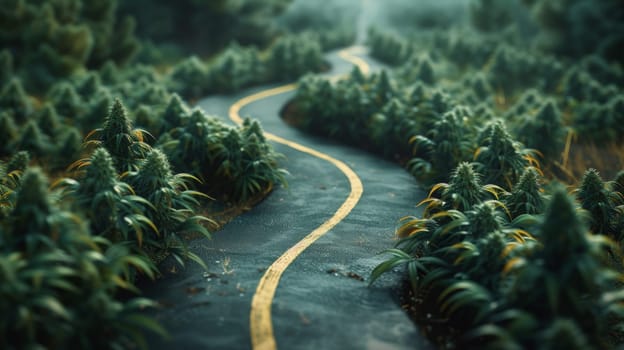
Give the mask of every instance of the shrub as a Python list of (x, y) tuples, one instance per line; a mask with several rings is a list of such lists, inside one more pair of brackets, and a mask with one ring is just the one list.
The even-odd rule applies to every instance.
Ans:
[(103, 127), (95, 130), (88, 135), (86, 139), (97, 138), (89, 141), (90, 143), (104, 147), (112, 157), (117, 171), (121, 173), (136, 168), (138, 161), (143, 158), (145, 153), (150, 148), (143, 140), (144, 130), (137, 129), (133, 129), (125, 108), (119, 99), (115, 99), (107, 116)]
[(557, 159), (560, 155), (560, 153), (563, 148), (563, 140), (566, 134), (566, 129), (561, 118), (561, 113), (554, 101), (546, 101), (539, 109), (536, 115), (527, 119), (521, 124), (517, 133), (520, 141), (529, 147), (537, 150), (542, 153), (545, 159)]
[(0, 92), (0, 106), (2, 106), (4, 111), (10, 114), (18, 124), (23, 125), (34, 111), (30, 97), (25, 92), (20, 80), (13, 78)]
[(52, 139), (55, 139), (61, 129), (62, 121), (53, 105), (47, 103), (37, 112), (37, 125), (42, 129), (43, 133)]
[(541, 181), (542, 181), (537, 169), (530, 167), (524, 168), (524, 170), (518, 181), (514, 186), (510, 193), (503, 200), (513, 220), (514, 219), (524, 214), (534, 215), (541, 214), (544, 209), (544, 197), (542, 193)]
[(51, 146), (49, 138), (43, 133), (35, 120), (28, 121), (15, 145), (16, 149), (28, 151), (28, 152), (37, 157), (44, 157), (48, 155), (52, 147)]
[(499, 31), (510, 25), (512, 21), (511, 14), (509, 8), (499, 2), (491, 0), (480, 0), (472, 3), (470, 9), (471, 20), (474, 27), (483, 32), (490, 32)]
[(253, 47), (249, 48), (244, 48), (238, 45), (234, 44), (228, 47), (227, 50), (218, 56), (216, 62), (210, 66), (208, 74), (208, 79), (211, 83), (211, 91), (230, 93), (255, 83), (274, 80), (276, 78), (269, 75), (267, 64), (261, 59), (258, 50)]
[(321, 47), (319, 42), (310, 37), (302, 36), (285, 36), (277, 40), (270, 50), (270, 54), (267, 65), (271, 76), (277, 81), (287, 81), (295, 79), (306, 73), (318, 71), (323, 67), (324, 63)]
[(493, 124), (491, 128), (486, 129), (489, 134), (481, 136), (482, 141), (476, 151), (474, 157), (477, 164), (477, 170), (484, 175), (484, 182), (491, 183), (510, 189), (517, 182), (524, 170), (529, 164), (533, 160), (531, 151), (523, 148), (513, 139), (502, 122), (498, 121)]
[(56, 110), (61, 116), (72, 119), (76, 119), (85, 113), (84, 106), (85, 99), (84, 101), (72, 85), (68, 83), (60, 83), (53, 86), (49, 94), (49, 99), (53, 104)]
[[(557, 188), (553, 193), (540, 226), (538, 236), (542, 244), (538, 247), (525, 266), (520, 267), (512, 287), (509, 291), (508, 297), (512, 306), (531, 312), (540, 325), (551, 324), (559, 318), (573, 319), (578, 328), (591, 343), (601, 346), (607, 346), (609, 334), (621, 320), (613, 312), (619, 298), (609, 293), (614, 290), (613, 279), (618, 276), (605, 265), (601, 256), (608, 242), (599, 236), (590, 237), (583, 222), (576, 213), (574, 203), (563, 189)], [(551, 333), (547, 331), (537, 337), (522, 335), (526, 347), (539, 344), (541, 336), (546, 336)], [(532, 287), (536, 281), (543, 281), (545, 288), (538, 290)]]
[(456, 109), (444, 114), (440, 120), (436, 121), (426, 135), (417, 135), (412, 137), (409, 141), (413, 146), (413, 157), (407, 164), (409, 171), (418, 178), (423, 179), (440, 179), (447, 174), (462, 161), (469, 159), (468, 155), (471, 151), (472, 145), (470, 141), (472, 130), (467, 124), (461, 109)]
[(207, 81), (207, 69), (203, 62), (196, 56), (193, 56), (182, 61), (175, 66), (173, 68), (169, 76), (170, 82), (170, 89), (188, 98), (197, 98), (205, 94), (207, 89), (206, 85)]
[(594, 233), (608, 235), (618, 240), (622, 240), (622, 232), (615, 232), (615, 224), (618, 212), (616, 210), (617, 197), (616, 193), (611, 191), (604, 183), (597, 170), (593, 169), (588, 169), (584, 174), (580, 185), (576, 193), (577, 198), (580, 203), (582, 208), (588, 212), (589, 216), (589, 230)]
[(142, 247), (147, 232), (151, 229), (158, 231), (154, 224), (145, 215), (144, 206), (151, 207), (150, 203), (143, 198), (135, 195), (130, 185), (117, 179), (118, 175), (113, 166), (113, 159), (105, 148), (100, 147), (95, 150), (87, 162), (83, 162), (84, 174), (78, 181), (71, 181), (68, 188), (75, 197), (77, 209), (85, 210), (93, 233), (101, 235), (114, 242), (127, 241), (133, 241), (136, 247)]
[(14, 150), (14, 144), (17, 140), (18, 136), (18, 128), (14, 120), (9, 113), (1, 112), (0, 115), (0, 139), (4, 140), (0, 146), (0, 156), (6, 156), (11, 154)]
[(371, 50), (371, 55), (376, 58), (386, 63), (395, 65), (403, 63), (410, 57), (413, 50), (410, 44), (399, 36), (388, 32), (384, 32), (374, 28), (369, 31), (367, 39), (367, 43)]
[(189, 258), (205, 267), (204, 262), (187, 248), (183, 235), (191, 233), (198, 233), (210, 239), (210, 233), (204, 225), (214, 223), (213, 221), (203, 216), (194, 214), (199, 204), (198, 198), (207, 197), (203, 194), (189, 189), (188, 182), (198, 180), (190, 175), (182, 173), (173, 174), (166, 155), (157, 149), (152, 149), (147, 154), (145, 160), (141, 162), (137, 170), (132, 172), (128, 175), (127, 180), (137, 195), (146, 199), (150, 205), (144, 207), (144, 212), (146, 216), (159, 230), (150, 233), (149, 238), (153, 246), (158, 247), (160, 251), (172, 254), (183, 267), (183, 258)]
[(115, 347), (144, 344), (143, 331), (153, 331), (164, 335), (162, 328), (142, 314), (144, 309), (154, 307), (154, 303), (146, 299), (130, 297), (122, 299), (117, 296), (122, 291), (137, 291), (129, 280), (131, 272), (137, 270), (152, 277), (154, 271), (146, 261), (131, 253), (123, 245), (115, 245), (103, 239), (91, 236), (82, 218), (63, 210), (52, 200), (53, 196), (48, 192), (47, 180), (40, 170), (35, 168), (25, 171), (11, 216), (0, 222), (0, 275), (3, 282), (0, 288), (0, 346), (8, 348), (18, 347), (41, 347), (58, 349), (70, 347)]

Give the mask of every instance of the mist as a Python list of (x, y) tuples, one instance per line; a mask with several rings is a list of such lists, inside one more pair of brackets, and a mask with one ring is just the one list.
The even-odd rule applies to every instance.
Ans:
[(417, 0), (341, 0), (325, 1), (295, 0), (278, 20), (279, 25), (293, 31), (330, 29), (332, 27), (349, 27), (354, 28), (356, 35), (355, 43), (360, 44), (365, 43), (366, 35), (370, 28), (375, 27), (403, 33), (409, 33), (415, 30), (440, 30), (463, 26), (469, 23), (469, 17), (470, 0), (441, 0), (437, 1)]

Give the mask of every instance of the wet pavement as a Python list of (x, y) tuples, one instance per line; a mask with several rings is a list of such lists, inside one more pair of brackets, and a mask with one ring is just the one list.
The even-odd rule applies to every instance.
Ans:
[[(384, 258), (377, 253), (394, 245), (393, 228), (399, 217), (416, 213), (415, 204), (426, 195), (417, 186), (414, 179), (398, 165), (362, 151), (340, 145), (328, 140), (307, 135), (284, 124), (279, 117), (279, 110), (294, 95), (294, 91), (255, 102), (241, 110), (241, 115), (259, 119), (266, 131), (315, 149), (343, 161), (357, 173), (363, 183), (364, 193), (358, 204), (346, 218), (301, 254), (285, 271), (276, 292), (272, 309), (273, 327), (278, 349), (427, 349), (431, 348), (396, 300), (400, 274), (389, 274), (369, 288), (367, 282), (370, 272)], [(170, 274), (147, 287), (146, 296), (156, 299), (165, 306), (154, 315), (171, 333), (171, 340), (149, 339), (151, 349), (251, 349), (249, 322), (251, 299), (264, 270), (285, 251), (333, 215), (349, 194), (349, 184), (345, 176), (330, 163), (276, 143), (275, 148), (286, 157), (282, 164), (289, 172), (287, 188), (278, 188), (256, 207), (233, 220), (209, 240), (199, 239), (190, 243), (191, 249), (208, 263), (209, 272), (190, 262), (186, 269)], [(227, 116), (229, 107), (242, 97), (269, 87), (248, 89), (233, 96), (214, 96), (200, 101), (198, 105), (209, 114)], [(327, 56), (334, 69), (329, 74), (350, 71), (351, 65), (333, 53)]]

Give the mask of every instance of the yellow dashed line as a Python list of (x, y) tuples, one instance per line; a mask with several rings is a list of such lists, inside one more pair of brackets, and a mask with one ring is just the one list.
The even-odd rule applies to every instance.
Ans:
[[(264, 350), (275, 350), (277, 346), (273, 331), (271, 316), (271, 308), (273, 300), (280, 278), (289, 265), (306, 249), (346, 217), (356, 205), (363, 193), (363, 187), (361, 181), (354, 171), (341, 161), (321, 152), (270, 133), (265, 133), (267, 139), (280, 143), (299, 151), (327, 161), (337, 167), (348, 179), (351, 190), (347, 198), (333, 216), (290, 248), (271, 264), (260, 280), (252, 300), (250, 318), (250, 330), (253, 349)], [(244, 106), (259, 100), (291, 91), (296, 88), (296, 84), (291, 84), (262, 91), (243, 98), (232, 105), (229, 110), (229, 116), (231, 120), (239, 124), (243, 122), (239, 112)], [(346, 49), (339, 53), (340, 57), (359, 66), (361, 71), (365, 74), (369, 73), (369, 68), (365, 61), (350, 54)]]

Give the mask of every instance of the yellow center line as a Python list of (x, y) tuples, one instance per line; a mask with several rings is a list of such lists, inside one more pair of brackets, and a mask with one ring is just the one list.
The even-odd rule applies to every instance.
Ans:
[[(260, 350), (276, 350), (277, 346), (273, 331), (271, 316), (271, 308), (274, 296), (281, 276), (288, 267), (299, 255), (319, 238), (325, 234), (348, 215), (356, 205), (363, 193), (363, 185), (355, 172), (344, 163), (326, 154), (305, 146), (270, 133), (265, 133), (267, 139), (280, 143), (299, 151), (327, 161), (334, 165), (345, 175), (349, 182), (351, 190), (347, 198), (330, 219), (326, 221), (290, 248), (271, 264), (260, 280), (252, 300), (250, 318), (250, 328), (252, 348)], [(259, 92), (240, 99), (229, 108), (229, 118), (236, 123), (241, 124), (243, 120), (240, 115), (240, 110), (247, 105), (259, 100), (291, 91), (297, 87), (294, 83)], [(358, 57), (351, 55), (346, 49), (338, 53), (342, 58), (359, 66), (361, 71), (366, 74), (369, 70), (368, 65)]]
[(357, 66), (364, 75), (368, 75), (370, 71), (370, 67), (367, 62), (360, 57), (354, 55), (354, 53), (363, 52), (364, 47), (360, 46), (355, 46), (348, 49), (341, 50), (338, 55), (345, 60)]

